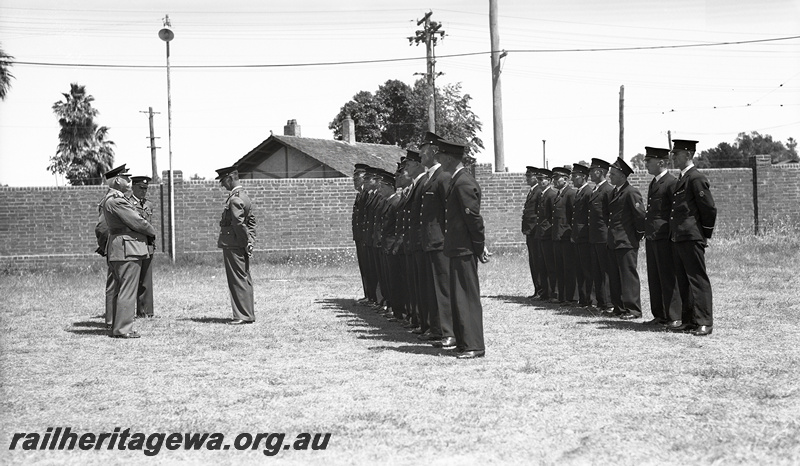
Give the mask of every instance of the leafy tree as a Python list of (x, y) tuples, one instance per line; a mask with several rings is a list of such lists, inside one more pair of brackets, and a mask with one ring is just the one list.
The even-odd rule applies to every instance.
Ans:
[[(367, 91), (361, 91), (345, 104), (329, 126), (337, 139), (341, 138), (341, 122), (346, 115), (350, 115), (355, 124), (356, 139), (360, 142), (397, 145), (404, 148), (418, 147), (421, 135), (428, 129), (427, 120), (429, 89), (424, 79), (420, 79), (412, 87), (398, 80), (389, 80), (378, 88), (374, 95)], [(468, 144), (469, 154), (473, 154), (484, 148), (482, 140), (475, 135), (482, 129), (482, 124), (470, 107), (471, 97), (467, 94), (462, 95), (460, 83), (437, 88), (436, 97), (437, 109), (436, 116), (437, 126), (436, 133), (445, 138)]]
[(762, 135), (755, 131), (750, 133), (740, 132), (736, 140), (732, 145), (726, 142), (720, 143), (717, 147), (700, 152), (694, 163), (699, 167), (728, 168), (749, 166), (749, 159), (755, 155), (770, 155), (773, 163), (789, 161), (799, 161), (795, 141), (792, 137), (787, 141), (788, 149), (781, 141), (774, 141), (770, 135)]
[(642, 170), (646, 169), (644, 158), (644, 154), (640, 153), (638, 153), (633, 157), (631, 159), (631, 167), (634, 169), (638, 170)]
[(65, 175), (71, 185), (92, 185), (101, 184), (103, 179), (102, 175), (112, 167), (114, 159), (114, 142), (108, 139), (108, 127), (96, 125), (94, 118), (100, 113), (92, 107), (94, 97), (86, 93), (86, 87), (73, 82), (69, 93), (63, 93), (64, 100), (54, 103), (52, 108), (59, 120), (61, 127), (56, 155), (51, 158), (51, 164), (47, 167), (50, 172)]
[(10, 87), (11, 79), (15, 77), (10, 73), (9, 69), (13, 64), (13, 57), (5, 53), (1, 46), (0, 49), (0, 100), (5, 100), (7, 94)]

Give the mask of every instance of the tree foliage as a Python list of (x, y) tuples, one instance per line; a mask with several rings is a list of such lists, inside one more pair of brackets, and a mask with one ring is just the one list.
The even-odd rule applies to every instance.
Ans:
[(64, 175), (71, 185), (94, 185), (102, 183), (104, 173), (112, 168), (114, 160), (114, 142), (108, 139), (109, 127), (98, 126), (94, 119), (100, 113), (92, 107), (94, 97), (86, 93), (86, 87), (72, 82), (69, 93), (63, 93), (64, 100), (55, 102), (52, 108), (59, 121), (61, 128), (59, 134), (59, 142), (56, 153), (51, 159), (51, 164), (47, 167), (50, 172)]
[(793, 138), (789, 138), (785, 147), (781, 141), (774, 141), (771, 135), (762, 135), (754, 131), (750, 133), (741, 132), (733, 144), (722, 142), (715, 147), (701, 152), (694, 161), (697, 166), (703, 168), (721, 168), (744, 167), (749, 166), (751, 157), (755, 155), (770, 155), (773, 163), (800, 161), (796, 148), (797, 143)]
[[(395, 145), (405, 148), (417, 147), (424, 132), (428, 130), (427, 117), (430, 90), (425, 80), (420, 79), (412, 87), (398, 80), (390, 80), (381, 85), (375, 93), (361, 91), (342, 107), (336, 117), (329, 125), (336, 139), (342, 139), (342, 120), (348, 115), (354, 120), (356, 140), (360, 142)], [(470, 104), (472, 97), (462, 93), (460, 84), (450, 84), (436, 89), (436, 133), (441, 136), (468, 145), (470, 154), (474, 154), (484, 148), (482, 140), (476, 134), (483, 128), (479, 118), (472, 110)]]
[(637, 153), (635, 156), (630, 159), (631, 164), (630, 164), (633, 169), (638, 170), (642, 170), (646, 169), (645, 160), (644, 162), (645, 155), (641, 153)]
[(13, 56), (6, 54), (4, 50), (0, 46), (0, 100), (5, 100), (6, 97), (11, 85), (11, 79), (15, 77), (10, 73), (9, 69), (13, 64)]

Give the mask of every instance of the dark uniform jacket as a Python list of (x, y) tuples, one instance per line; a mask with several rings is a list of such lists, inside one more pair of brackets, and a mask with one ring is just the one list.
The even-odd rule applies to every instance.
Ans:
[(609, 183), (605, 181), (593, 188), (589, 201), (590, 205), (589, 222), (589, 242), (593, 244), (607, 244), (607, 232), (609, 212), (609, 205), (613, 189)]
[[(128, 197), (130, 202), (141, 216), (150, 223), (152, 224), (152, 218), (154, 211), (153, 204), (149, 199), (142, 200), (137, 198), (131, 193)], [(148, 250), (151, 256), (155, 251), (155, 237), (148, 237)]]
[(557, 194), (553, 201), (552, 218), (552, 239), (555, 241), (570, 241), (572, 229), (571, 222), (576, 190), (569, 186), (565, 186)]
[(538, 183), (529, 189), (523, 209), (522, 218), (522, 233), (525, 235), (533, 235), (536, 229), (538, 209), (542, 194), (543, 188)]
[(396, 236), (393, 254), (405, 254), (404, 238), (406, 233), (406, 208), (408, 200), (410, 196), (411, 186), (406, 186), (401, 192), (395, 215), (396, 219)]
[(587, 183), (580, 188), (576, 189), (575, 198), (572, 210), (572, 234), (571, 238), (573, 243), (589, 243), (589, 225), (590, 201), (592, 189)]
[(421, 217), (421, 245), (424, 252), (443, 250), (445, 220), (444, 216), (446, 197), (450, 184), (451, 176), (450, 172), (444, 172), (440, 165), (429, 177), (423, 177), (422, 180), (427, 180), (423, 183), (420, 209)]
[(677, 179), (667, 171), (657, 182), (655, 176), (649, 185), (645, 227), (645, 236), (647, 240), (664, 240), (669, 239), (669, 222), (674, 190)]
[(366, 192), (362, 190), (358, 191), (353, 204), (352, 223), (352, 228), (353, 240), (359, 244), (361, 241), (361, 227), (363, 207), (364, 201), (366, 196)]
[(226, 248), (231, 249), (242, 248), (246, 248), (248, 243), (255, 243), (256, 233), (256, 221), (251, 209), (251, 201), (247, 195), (241, 187), (235, 187), (231, 192), (227, 198), (220, 222), (221, 229), (218, 239), (218, 248)]
[(387, 184), (381, 183), (378, 188), (377, 192), (378, 196), (372, 215), (372, 231), (371, 246), (378, 248), (382, 248), (384, 239), (383, 230), (389, 207), (388, 200), (393, 193), (393, 188)]
[(400, 236), (397, 219), (397, 211), (402, 199), (402, 194), (399, 192), (395, 192), (385, 202), (386, 207), (382, 224), (382, 247), (385, 253), (391, 255), (396, 254), (398, 238)]
[(717, 210), (710, 190), (710, 185), (707, 178), (693, 166), (675, 184), (670, 221), (670, 234), (673, 242), (690, 241), (699, 241), (705, 243), (706, 239), (711, 238), (715, 224)]
[(543, 190), (540, 200), (537, 215), (537, 227), (534, 233), (534, 239), (552, 240), (552, 216), (554, 199), (557, 195), (557, 191), (553, 186), (549, 186)]
[(152, 225), (139, 215), (135, 208), (121, 192), (115, 189), (110, 189), (101, 205), (105, 220), (108, 227), (108, 239), (106, 249), (106, 255), (109, 261), (135, 261), (150, 257), (147, 245), (147, 237), (155, 237), (156, 231)]
[(446, 198), (444, 252), (446, 257), (455, 257), (473, 254), (479, 256), (483, 254), (485, 241), (483, 220), (480, 213), (481, 189), (477, 182), (463, 167), (453, 175)]
[(404, 244), (404, 249), (406, 253), (413, 253), (422, 251), (421, 236), (421, 199), (423, 191), (422, 186), (427, 176), (423, 175), (418, 178), (414, 184), (409, 195), (406, 205), (405, 215), (405, 233), (403, 238)]
[(639, 190), (626, 181), (623, 185), (616, 189), (616, 195), (612, 195), (609, 205), (608, 231), (607, 242), (609, 249), (638, 248), (640, 240), (644, 237), (645, 229), (645, 212), (642, 197)]

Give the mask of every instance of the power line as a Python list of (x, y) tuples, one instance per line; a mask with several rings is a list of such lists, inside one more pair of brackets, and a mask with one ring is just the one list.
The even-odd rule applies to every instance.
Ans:
[[(507, 53), (563, 53), (586, 52), (608, 52), (646, 50), (710, 47), (771, 42), (799, 39), (800, 35), (783, 37), (752, 40), (672, 45), (598, 48), (552, 49), (530, 49), (508, 50)], [(190, 69), (220, 69), (249, 68), (276, 68), (322, 66), (331, 66), (398, 62), (426, 59), (423, 57), (410, 57), (408, 58), (400, 58), (365, 60), (327, 62), (291, 63), (281, 64), (217, 65), (175, 65), (171, 68)], [(14, 65), (61, 67), (96, 68), (152, 69), (160, 69), (164, 66), (156, 65), (126, 65), (102, 64), (55, 63), (20, 61), (14, 61)], [(488, 55), (494, 52), (492, 51), (455, 54), (439, 55), (438, 58), (453, 58), (471, 56)]]

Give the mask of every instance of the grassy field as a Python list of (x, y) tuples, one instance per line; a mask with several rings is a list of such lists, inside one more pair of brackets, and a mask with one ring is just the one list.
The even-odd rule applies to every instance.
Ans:
[[(790, 235), (774, 236), (714, 241), (706, 256), (714, 290), (715, 334), (706, 338), (664, 332), (632, 322), (600, 318), (583, 311), (529, 303), (523, 297), (532, 292), (524, 253), (498, 255), (480, 269), (487, 352), (485, 359), (462, 361), (420, 342), (412, 334), (354, 302), (362, 293), (353, 260), (273, 264), (258, 260), (254, 266), (257, 324), (237, 327), (223, 325), (232, 316), (221, 264), (158, 265), (155, 274), (157, 320), (136, 321), (141, 340), (109, 339), (102, 325), (104, 271), (6, 274), (0, 277), (0, 384), (0, 464), (240, 464), (272, 462), (290, 464), (800, 464), (800, 305), (798, 299), (800, 240)], [(301, 432), (332, 434), (325, 451), (280, 450), (275, 456), (264, 456), (264, 443), (256, 450), (189, 451), (161, 449), (157, 456), (127, 450), (25, 451), (8, 449), (14, 432), (38, 432), (61, 426), (80, 432), (112, 432), (116, 427), (146, 434), (162, 432), (220, 432), (231, 445), (237, 433), (286, 433), (286, 444)], [(640, 259), (645, 317), (650, 318), (642, 252)]]

